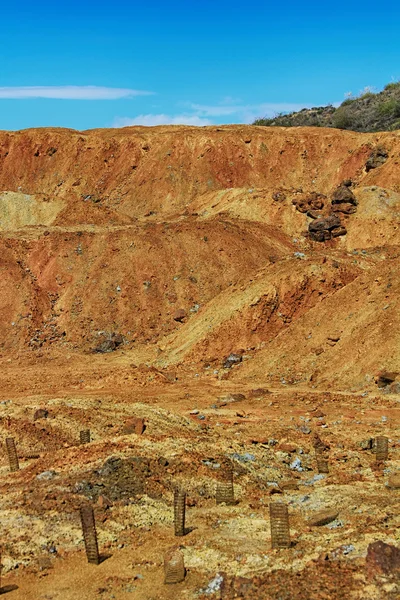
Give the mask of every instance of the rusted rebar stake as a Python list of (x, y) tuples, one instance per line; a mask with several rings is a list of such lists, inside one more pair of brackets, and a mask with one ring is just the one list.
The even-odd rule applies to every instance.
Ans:
[(87, 558), (88, 562), (97, 565), (100, 563), (100, 558), (98, 550), (97, 536), (95, 524), (94, 513), (92, 506), (88, 505), (80, 507), (80, 514), (85, 546)]
[(321, 474), (328, 474), (329, 472), (328, 454), (322, 449), (316, 447), (315, 450), (315, 455), (318, 473)]
[(236, 504), (234, 496), (233, 473), (233, 469), (232, 464), (228, 461), (222, 461), (221, 464), (221, 473), (220, 475), (221, 479), (217, 481), (216, 492), (216, 503), (219, 504), (224, 503), (228, 505)]
[(6, 438), (5, 443), (6, 443), (6, 447), (9, 463), (10, 471), (13, 472), (18, 471), (20, 467), (19, 466), (19, 462), (15, 443), (14, 438)]
[(270, 503), (269, 507), (270, 513), (271, 542), (272, 548), (286, 548), (291, 546), (290, 535), (288, 511), (287, 505), (283, 503)]
[(90, 431), (91, 430), (88, 429), (80, 431), (80, 442), (81, 444), (85, 444), (90, 443), (91, 440)]
[(181, 490), (176, 489), (174, 493), (174, 520), (175, 536), (184, 536), (186, 532), (185, 531), (185, 513), (186, 497), (186, 493)]
[(388, 438), (385, 436), (377, 436), (376, 439), (376, 461), (386, 461), (388, 457)]
[(179, 583), (183, 581), (185, 577), (185, 573), (184, 558), (182, 553), (179, 549), (175, 548), (171, 548), (165, 555), (164, 560), (164, 572), (165, 576), (164, 583), (167, 584), (174, 584)]

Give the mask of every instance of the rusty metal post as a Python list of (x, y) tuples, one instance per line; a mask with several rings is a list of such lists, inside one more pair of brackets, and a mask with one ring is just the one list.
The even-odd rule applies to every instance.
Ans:
[(233, 473), (233, 468), (231, 462), (226, 460), (221, 462), (221, 473), (220, 475), (221, 479), (217, 481), (216, 492), (216, 503), (219, 504), (224, 503), (228, 505), (236, 504), (234, 496)]
[(377, 436), (376, 439), (376, 461), (386, 461), (388, 458), (388, 438), (385, 436)]
[(19, 462), (15, 443), (14, 438), (6, 438), (5, 443), (6, 443), (6, 447), (9, 463), (10, 471), (13, 472), (18, 471), (20, 467), (19, 466)]
[(100, 558), (98, 548), (96, 527), (95, 526), (94, 512), (92, 506), (88, 505), (80, 507), (80, 514), (85, 546), (87, 558), (88, 562), (97, 565), (100, 563)]
[(81, 444), (85, 444), (90, 443), (91, 439), (90, 431), (91, 430), (88, 429), (80, 431), (80, 442)]
[(328, 474), (329, 472), (328, 454), (322, 449), (317, 447), (315, 449), (315, 455), (318, 473), (321, 474)]
[(165, 555), (164, 560), (164, 572), (165, 576), (164, 583), (167, 584), (174, 584), (182, 582), (184, 580), (185, 576), (184, 558), (182, 553), (179, 549), (175, 548), (171, 548)]
[(270, 503), (269, 507), (270, 513), (271, 543), (273, 548), (287, 548), (291, 546), (288, 512), (287, 504), (281, 503)]
[(176, 489), (174, 493), (174, 520), (175, 536), (184, 536), (186, 532), (185, 529), (185, 513), (186, 497), (186, 493), (181, 490)]

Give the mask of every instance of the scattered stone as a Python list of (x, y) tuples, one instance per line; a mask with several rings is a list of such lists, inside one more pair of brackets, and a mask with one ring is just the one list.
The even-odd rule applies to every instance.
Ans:
[(249, 398), (258, 398), (262, 397), (271, 393), (268, 389), (264, 388), (255, 388), (257, 389), (252, 389), (249, 393)]
[(307, 435), (311, 433), (311, 429), (306, 425), (303, 425), (299, 427), (299, 431), (302, 433)]
[(246, 463), (255, 461), (255, 456), (249, 453), (244, 453), (243, 455), (236, 453), (234, 453), (230, 455), (232, 458), (240, 462)]
[(239, 393), (235, 393), (237, 394), (230, 394), (226, 396), (219, 398), (218, 401), (219, 407), (226, 406), (226, 405), (231, 403), (240, 402), (246, 399), (246, 395)]
[(313, 484), (324, 479), (326, 475), (322, 474), (316, 474), (309, 480), (304, 482), (304, 485), (315, 485)]
[(103, 495), (99, 495), (97, 503), (98, 507), (105, 510), (109, 508), (112, 504), (112, 503), (107, 497)]
[(390, 372), (385, 370), (378, 373), (378, 375), (376, 381), (378, 388), (383, 388), (390, 385), (395, 381), (398, 376), (398, 372)]
[(279, 482), (279, 488), (284, 491), (287, 490), (299, 490), (298, 483), (296, 480), (288, 480), (286, 481)]
[(328, 340), (335, 342), (338, 342), (340, 339), (340, 333), (333, 333), (328, 336)]
[(363, 440), (358, 444), (361, 449), (364, 450), (368, 450), (372, 449), (374, 440), (372, 439), (374, 438), (368, 438), (370, 439)]
[(53, 470), (49, 470), (41, 473), (36, 476), (36, 479), (41, 480), (48, 480), (52, 479), (56, 476), (56, 472)]
[(313, 515), (308, 521), (310, 526), (323, 526), (328, 524), (335, 520), (338, 516), (339, 512), (337, 510), (327, 509), (328, 510), (321, 511)]
[(120, 334), (112, 333), (109, 337), (98, 344), (93, 350), (94, 353), (107, 353), (115, 351), (124, 341), (123, 336)]
[(400, 473), (395, 473), (390, 476), (388, 482), (388, 487), (392, 489), (400, 489)]
[(214, 594), (220, 591), (224, 580), (223, 576), (220, 574), (218, 574), (210, 581), (205, 589), (201, 590), (202, 593), (209, 595)]
[(307, 215), (309, 218), (316, 219), (322, 217), (322, 216), (321, 212), (314, 210), (309, 210), (307, 211)]
[(186, 319), (187, 315), (186, 311), (183, 309), (179, 309), (175, 311), (173, 315), (173, 319), (178, 322), (182, 322), (181, 323)]
[(302, 466), (302, 462), (301, 462), (300, 458), (296, 457), (289, 465), (290, 469), (300, 472), (301, 472), (304, 470)]
[(332, 237), (336, 237), (343, 236), (347, 234), (347, 229), (343, 226), (341, 226), (336, 229), (332, 230), (331, 235), (332, 233)]
[(297, 446), (293, 444), (285, 442), (283, 442), (278, 445), (277, 449), (283, 452), (289, 453), (293, 453), (297, 451)]
[(144, 432), (145, 428), (145, 423), (143, 418), (136, 417), (132, 417), (126, 421), (122, 429), (121, 433), (124, 435), (129, 434), (133, 434), (140, 435)]
[(312, 417), (319, 418), (325, 417), (326, 415), (320, 408), (316, 408), (316, 409), (312, 411)]
[(238, 364), (242, 362), (242, 354), (232, 353), (224, 360), (223, 364), (223, 368), (228, 369), (232, 367), (233, 365)]
[(353, 214), (357, 212), (357, 210), (356, 206), (350, 203), (342, 203), (336, 206), (335, 207), (335, 212), (340, 212), (348, 215)]
[(282, 191), (278, 191), (274, 193), (273, 193), (272, 197), (274, 201), (279, 202), (286, 200), (286, 194)]
[(33, 420), (35, 421), (41, 419), (45, 419), (47, 418), (49, 414), (48, 410), (41, 408), (42, 409), (37, 409), (34, 414)]
[(192, 415), (198, 415), (200, 411), (197, 409), (193, 409), (195, 410), (191, 410), (189, 414)]

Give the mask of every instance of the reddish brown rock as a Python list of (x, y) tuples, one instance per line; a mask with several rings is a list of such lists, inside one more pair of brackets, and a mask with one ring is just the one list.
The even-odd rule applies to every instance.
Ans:
[(334, 192), (332, 196), (332, 205), (337, 204), (347, 203), (357, 205), (357, 201), (352, 191), (348, 187), (344, 185), (340, 185)]
[(347, 229), (343, 226), (342, 226), (332, 230), (331, 235), (332, 233), (332, 237), (337, 237), (342, 236), (347, 234)]
[(330, 230), (341, 226), (340, 218), (336, 215), (332, 214), (327, 217), (314, 220), (309, 226), (309, 231), (314, 232), (326, 230)]
[(398, 373), (396, 372), (392, 372), (384, 370), (380, 372), (379, 372), (377, 377), (376, 382), (379, 388), (382, 388), (388, 386), (393, 383), (396, 379), (398, 375)]
[(400, 473), (393, 473), (389, 478), (388, 483), (388, 487), (392, 489), (400, 489)]
[(277, 449), (283, 452), (289, 453), (293, 453), (296, 452), (297, 448), (297, 446), (293, 444), (285, 442), (281, 442), (277, 447)]
[(340, 203), (342, 204), (335, 205), (335, 212), (340, 212), (344, 214), (353, 214), (357, 212), (357, 207), (354, 205), (350, 203)]
[(47, 410), (42, 408), (40, 408), (35, 411), (33, 419), (34, 421), (47, 418), (49, 414)]
[(366, 564), (368, 574), (373, 577), (376, 575), (385, 575), (387, 576), (400, 574), (400, 548), (394, 546), (381, 541), (377, 541), (369, 544), (367, 551)]
[(336, 509), (326, 509), (328, 510), (321, 511), (313, 515), (308, 521), (308, 522), (311, 527), (318, 526), (323, 526), (328, 524), (336, 519), (339, 513)]
[(295, 480), (286, 480), (288, 481), (283, 481), (279, 483), (279, 488), (284, 491), (287, 490), (297, 490), (299, 489), (298, 482)]
[(123, 435), (128, 434), (133, 434), (140, 435), (144, 432), (145, 428), (145, 424), (143, 418), (134, 417), (127, 420), (124, 425), (121, 432)]
[(186, 311), (183, 309), (178, 309), (178, 310), (174, 312), (173, 317), (174, 320), (178, 322), (182, 322), (186, 319), (187, 315)]

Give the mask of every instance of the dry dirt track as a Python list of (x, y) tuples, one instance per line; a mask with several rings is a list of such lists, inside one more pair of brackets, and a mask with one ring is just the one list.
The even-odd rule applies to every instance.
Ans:
[[(400, 592), (395, 565), (386, 574), (366, 556), (369, 545), (378, 540), (399, 547), (399, 490), (387, 485), (400, 468), (399, 384), (378, 388), (375, 381), (380, 371), (400, 372), (399, 268), (400, 244), (400, 134), (366, 134), (330, 130), (247, 127), (201, 128), (163, 127), (83, 132), (49, 129), (0, 134), (0, 428), (2, 439), (14, 436), (22, 469), (10, 474), (5, 451), (0, 465), (2, 560), (6, 597), (60, 600), (187, 598), (230, 598), (395, 600)], [(306, 235), (311, 218), (296, 208), (314, 191), (326, 196), (324, 211), (330, 210), (332, 193), (344, 179), (351, 179), (357, 210), (341, 217), (348, 233), (319, 244)], [(101, 552), (111, 556), (97, 567), (85, 563), (78, 510), (85, 501), (94, 504)], [(288, 503), (293, 545), (288, 550), (271, 550), (268, 504), (276, 500)], [(172, 587), (163, 585), (163, 553), (175, 543), (182, 547), (188, 572), (185, 582)], [(215, 488), (224, 455), (233, 461), (237, 506), (215, 506)], [(173, 490), (178, 485), (188, 490), (187, 526), (193, 530), (181, 539), (173, 536)], [(329, 474), (318, 476), (314, 452), (316, 434), (329, 446)], [(372, 440), (381, 434), (389, 437), (389, 460), (376, 465)], [(380, 145), (389, 151), (386, 163), (368, 172), (363, 168), (370, 153)], [(326, 508), (339, 512), (336, 520), (318, 528), (308, 520)], [(132, 417), (143, 418), (147, 427), (140, 436), (128, 428)], [(92, 348), (119, 339), (115, 352), (95, 354)], [(91, 429), (92, 443), (79, 446), (79, 430)], [(242, 360), (230, 369), (222, 365), (232, 351)], [(37, 409), (46, 409), (47, 415), (34, 419)]]

